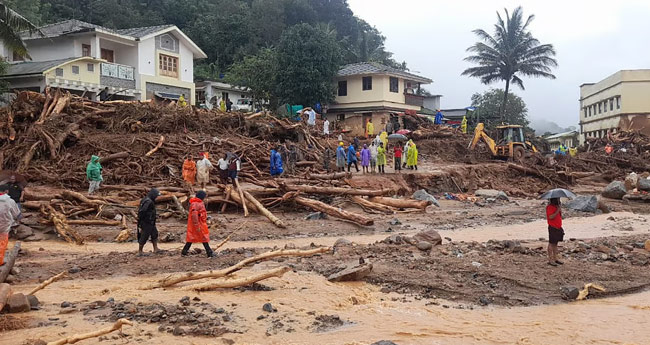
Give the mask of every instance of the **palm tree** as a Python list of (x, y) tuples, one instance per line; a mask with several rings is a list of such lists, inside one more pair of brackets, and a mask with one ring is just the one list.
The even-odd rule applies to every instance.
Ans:
[(21, 37), (20, 32), (27, 31), (30, 35), (36, 33), (43, 36), (42, 32), (31, 22), (5, 5), (4, 3), (0, 2), (0, 39), (4, 42), (5, 46), (19, 56), (30, 58), (24, 42)]
[(463, 60), (479, 65), (465, 70), (462, 75), (480, 78), (483, 84), (489, 84), (499, 81), (505, 81), (505, 91), (503, 101), (499, 110), (499, 115), (502, 119), (507, 100), (511, 82), (524, 90), (524, 85), (520, 76), (534, 77), (556, 78), (551, 72), (551, 67), (557, 67), (557, 62), (554, 58), (556, 52), (551, 44), (542, 44), (527, 30), (535, 15), (530, 15), (524, 22), (522, 7), (517, 7), (511, 15), (505, 10), (506, 20), (497, 12), (498, 19), (493, 37), (481, 28), (473, 31), (481, 40), (467, 49), (468, 52), (473, 54)]

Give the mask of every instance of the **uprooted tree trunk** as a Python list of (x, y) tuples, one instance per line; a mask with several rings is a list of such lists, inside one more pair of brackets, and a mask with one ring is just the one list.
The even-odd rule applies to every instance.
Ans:
[(229, 279), (192, 285), (181, 288), (185, 290), (206, 291), (221, 288), (232, 288), (249, 285), (259, 281), (273, 277), (280, 277), (292, 269), (288, 267), (280, 267), (257, 274), (245, 277), (233, 279)]
[(284, 189), (288, 191), (296, 191), (313, 194), (319, 194), (334, 195), (338, 194), (343, 195), (374, 196), (380, 196), (390, 194), (394, 192), (392, 189), (380, 190), (367, 190), (350, 188), (334, 187), (322, 187), (306, 185), (284, 185)]
[(368, 217), (364, 215), (354, 213), (337, 208), (324, 203), (320, 201), (298, 196), (292, 198), (299, 204), (317, 211), (322, 212), (334, 217), (339, 218), (358, 224), (365, 226), (369, 226), (374, 223), (373, 219)]
[(27, 295), (33, 295), (47, 286), (66, 276), (66, 271), (64, 271), (44, 281), (36, 287), (30, 291)]
[(279, 228), (286, 228), (285, 224), (278, 218), (272, 213), (268, 210), (256, 199), (248, 192), (243, 190), (243, 194), (246, 199), (251, 202), (251, 204), (255, 205), (258, 211), (266, 217)]
[(121, 330), (123, 325), (128, 325), (132, 326), (134, 324), (130, 321), (122, 318), (117, 320), (112, 326), (102, 329), (95, 331), (82, 334), (79, 334), (68, 337), (52, 342), (48, 342), (47, 345), (56, 345), (73, 344), (86, 339), (98, 337), (112, 332), (117, 330)]
[(373, 202), (370, 201), (359, 196), (350, 196), (350, 200), (359, 205), (363, 208), (368, 209), (370, 209), (382, 212), (387, 214), (391, 214), (395, 213), (395, 209), (390, 206)]
[(63, 214), (58, 212), (50, 205), (47, 205), (41, 208), (41, 213), (54, 224), (56, 232), (68, 242), (73, 243), (80, 245), (84, 243), (84, 239), (74, 230), (69, 226), (67, 218)]
[(409, 199), (401, 199), (382, 197), (373, 197), (368, 199), (371, 202), (385, 205), (398, 208), (412, 208), (424, 210), (426, 207), (432, 203), (429, 201), (425, 201)]

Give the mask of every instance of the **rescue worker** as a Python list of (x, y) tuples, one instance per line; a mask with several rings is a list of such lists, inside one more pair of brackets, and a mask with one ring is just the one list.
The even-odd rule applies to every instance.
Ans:
[(200, 154), (203, 158), (196, 162), (197, 173), (196, 177), (201, 189), (205, 190), (205, 186), (210, 183), (210, 170), (214, 167), (208, 158), (209, 154), (207, 152)]
[(359, 172), (359, 170), (357, 162), (356, 150), (354, 145), (350, 144), (348, 148), (347, 155), (347, 168), (349, 173), (350, 171), (351, 166), (353, 163), (355, 167), (357, 172)]
[(226, 101), (222, 98), (219, 103), (219, 107), (222, 112), (226, 112)]
[(146, 196), (142, 199), (138, 210), (137, 233), (137, 237), (139, 245), (138, 256), (143, 256), (143, 249), (146, 242), (150, 239), (153, 245), (154, 253), (159, 252), (158, 245), (158, 231), (156, 225), (156, 214), (155, 201), (158, 196), (160, 196), (160, 192), (156, 188), (152, 188)]
[(373, 136), (374, 134), (374, 126), (372, 122), (372, 119), (368, 119), (367, 123), (366, 124), (366, 138), (369, 138)]
[(383, 143), (384, 145), (384, 149), (387, 149), (388, 145), (388, 133), (385, 131), (379, 135), (380, 139)]
[(276, 146), (276, 149), (272, 149), (270, 152), (270, 172), (271, 176), (278, 176), (282, 174), (284, 170), (283, 169), (283, 164), (282, 159), (280, 154), (277, 150), (280, 148)]
[(341, 172), (344, 171), (346, 162), (346, 155), (344, 147), (344, 143), (342, 141), (340, 142), (336, 152), (336, 162), (337, 172)]
[(412, 140), (409, 140), (408, 144), (407, 165), (408, 165), (410, 169), (414, 169), (417, 170), (418, 154), (417, 148), (415, 144)]
[(186, 107), (187, 105), (186, 99), (184, 94), (181, 94), (178, 100), (178, 105), (182, 107)]
[(369, 172), (369, 168), (371, 155), (369, 150), (366, 144), (364, 144), (360, 154), (361, 160), (362, 169), (364, 174)]
[(463, 118), (461, 122), (461, 126), (460, 126), (462, 133), (467, 133), (467, 121), (466, 116), (463, 116)]
[(92, 194), (100, 188), (100, 184), (103, 180), (102, 173), (102, 167), (99, 161), (101, 158), (95, 155), (91, 155), (91, 161), (87, 164), (86, 173), (87, 179), (89, 180), (89, 184), (88, 195)]
[(405, 157), (402, 160), (402, 168), (407, 168), (408, 164), (408, 156), (409, 142), (407, 141), (404, 146), (402, 152)]
[(196, 193), (195, 197), (194, 197), (189, 200), (189, 210), (186, 237), (186, 242), (181, 253), (182, 256), (187, 256), (192, 243), (202, 243), (208, 257), (214, 257), (214, 253), (209, 244), (210, 239), (209, 236), (209, 229), (207, 223), (207, 211), (203, 201), (207, 195), (205, 191), (201, 190)]
[(4, 265), (4, 256), (8, 245), (9, 235), (12, 226), (17, 225), (21, 217), (21, 213), (17, 205), (7, 193), (7, 189), (3, 188), (0, 192), (0, 266)]
[(434, 124), (441, 125), (443, 120), (443, 115), (440, 109), (438, 109), (436, 115), (435, 114)]
[(185, 159), (182, 168), (182, 176), (187, 185), (190, 190), (192, 189), (195, 182), (197, 169), (196, 168), (196, 163), (192, 159), (191, 155), (188, 154)]
[(379, 145), (377, 149), (377, 160), (378, 172), (382, 174), (386, 173), (385, 172), (386, 158), (386, 151), (383, 143), (379, 143)]

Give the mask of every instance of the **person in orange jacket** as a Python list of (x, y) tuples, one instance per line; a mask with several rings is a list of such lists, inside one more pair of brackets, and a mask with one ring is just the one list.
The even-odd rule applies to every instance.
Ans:
[(214, 257), (214, 253), (209, 245), (209, 229), (207, 223), (207, 212), (203, 201), (207, 195), (205, 191), (201, 190), (196, 193), (196, 196), (189, 200), (190, 205), (189, 210), (186, 237), (186, 242), (184, 247), (182, 250), (182, 256), (187, 256), (192, 243), (202, 243), (204, 247), (208, 257)]
[(183, 180), (187, 183), (190, 190), (195, 183), (195, 180), (197, 171), (196, 168), (196, 164), (192, 159), (191, 155), (188, 154), (186, 157), (182, 167), (182, 174)]

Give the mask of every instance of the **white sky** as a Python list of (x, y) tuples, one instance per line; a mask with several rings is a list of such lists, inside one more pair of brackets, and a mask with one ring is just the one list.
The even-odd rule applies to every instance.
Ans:
[(434, 83), (425, 87), (435, 94), (443, 94), (441, 108), (456, 108), (469, 106), (471, 95), (491, 87), (504, 87), (503, 82), (484, 87), (478, 79), (461, 76), (461, 72), (471, 64), (462, 61), (467, 54), (464, 50), (478, 40), (471, 30), (481, 28), (491, 33), (497, 20), (496, 11), (503, 13), (504, 6), (511, 11), (520, 4), (523, 8), (525, 17), (533, 13), (536, 17), (530, 27), (531, 33), (543, 43), (550, 43), (555, 46), (559, 67), (553, 72), (558, 79), (524, 79), (525, 92), (515, 87), (513, 91), (524, 99), (528, 106), (530, 119), (547, 119), (565, 127), (578, 124), (579, 85), (588, 82), (596, 82), (621, 69), (650, 68), (650, 0), (615, 0), (611, 1), (591, 0), (522, 0), (518, 1), (500, 0), (347, 0), (354, 13), (376, 27), (387, 37), (386, 48), (393, 53), (396, 61), (406, 61), (411, 71), (433, 79)]

